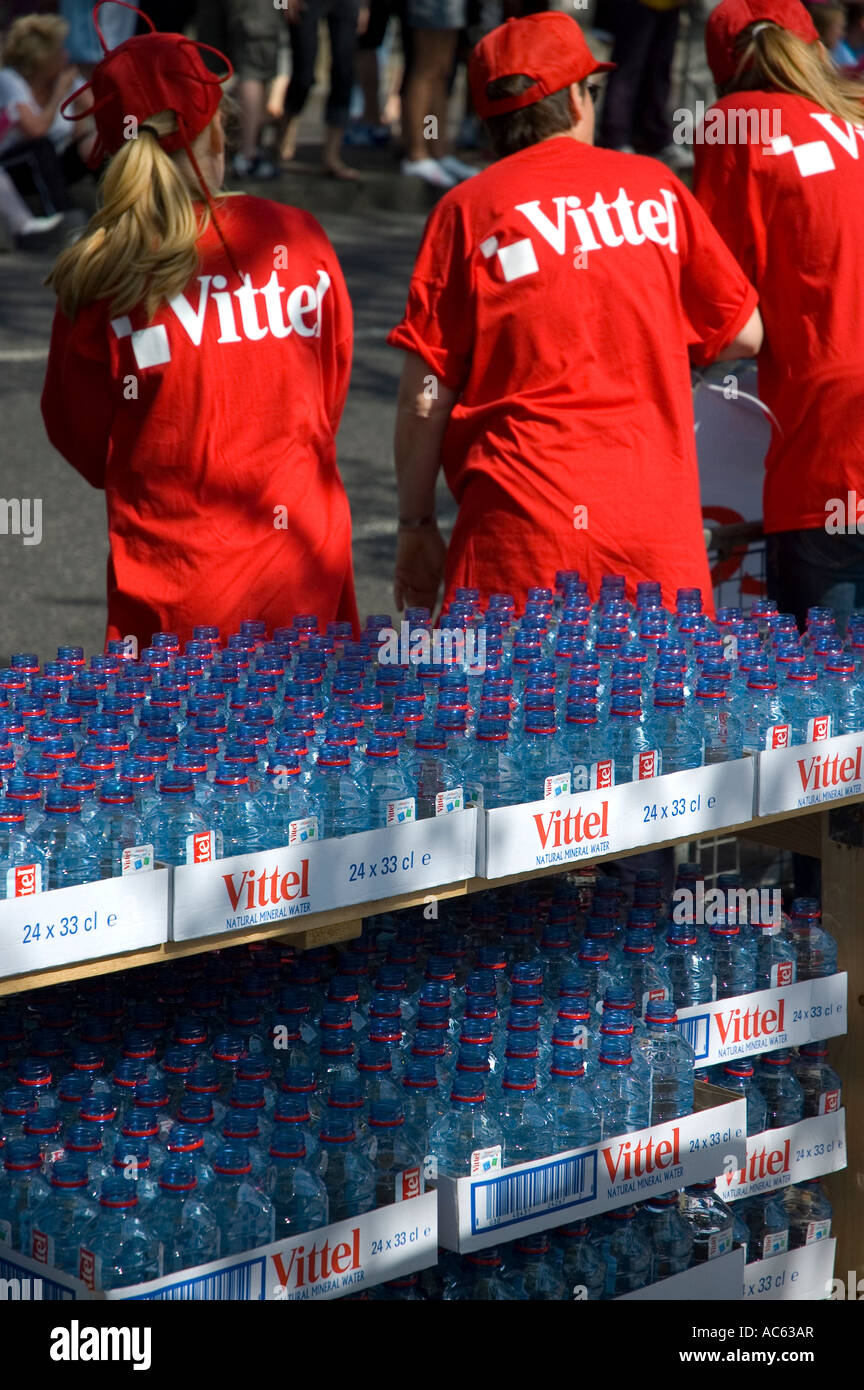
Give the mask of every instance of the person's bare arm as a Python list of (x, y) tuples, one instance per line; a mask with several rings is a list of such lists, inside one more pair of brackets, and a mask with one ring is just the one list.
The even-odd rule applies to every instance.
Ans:
[(435, 609), (444, 571), (446, 548), (435, 519), (435, 488), (441, 460), (441, 445), (457, 394), (439, 381), (420, 357), (410, 351), (405, 356), (398, 397), (394, 450), (400, 521), (394, 582), (394, 595), (397, 608), (422, 605)]
[(756, 307), (745, 325), (732, 341), (722, 350), (714, 360), (723, 361), (756, 357), (761, 349), (764, 337), (764, 329), (760, 311)]
[(22, 102), (18, 107), (16, 123), (24, 139), (29, 140), (39, 139), (45, 136), (53, 124), (58, 108), (75, 86), (77, 75), (74, 69), (66, 68), (58, 76), (45, 107), (39, 110)]

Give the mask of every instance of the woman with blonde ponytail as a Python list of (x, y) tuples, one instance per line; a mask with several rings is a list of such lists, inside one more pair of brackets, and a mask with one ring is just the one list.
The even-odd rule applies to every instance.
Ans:
[(287, 625), (298, 611), (357, 626), (348, 502), (336, 464), (335, 435), (347, 391), (352, 349), (352, 310), (336, 256), (321, 227), (306, 213), (254, 197), (223, 195), (225, 148), (221, 80), (204, 65), (199, 47), (183, 37), (152, 32), (129, 40), (103, 57), (88, 83), (104, 168), (98, 209), (80, 239), (60, 256), (48, 280), (59, 299), (41, 407), (50, 439), (91, 485), (105, 489), (110, 541), (107, 636), (148, 645), (153, 631), (170, 630), (186, 641), (198, 624), (216, 625), (226, 638), (247, 617), (263, 618), (270, 628)]
[(864, 340), (864, 258), (861, 254), (861, 228), (864, 223), (864, 86), (838, 70), (820, 41), (811, 17), (799, 0), (721, 0), (705, 28), (707, 53), (720, 98), (714, 110), (725, 114), (718, 126), (732, 136), (724, 143), (707, 143), (697, 144), (694, 191), (758, 292), (766, 336), (758, 361), (760, 395), (776, 419), (766, 463), (763, 512), (768, 544), (768, 592), (803, 624), (809, 606), (833, 606), (842, 628), (852, 607), (864, 604), (864, 525), (849, 498), (861, 499), (861, 519), (864, 524)]

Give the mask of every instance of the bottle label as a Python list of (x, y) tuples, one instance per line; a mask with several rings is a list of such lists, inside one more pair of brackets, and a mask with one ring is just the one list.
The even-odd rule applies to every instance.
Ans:
[(660, 750), (649, 750), (635, 755), (633, 759), (633, 780), (645, 780), (661, 775), (662, 761)]
[(770, 984), (772, 987), (789, 985), (793, 983), (794, 967), (792, 961), (783, 961), (772, 964), (770, 971)]
[(712, 1233), (708, 1239), (707, 1250), (708, 1252), (707, 1257), (709, 1260), (726, 1254), (732, 1247), (733, 1236), (731, 1230)]
[(13, 866), (9, 868), (6, 875), (6, 896), (10, 898), (26, 896), (41, 893), (42, 887), (41, 865), (37, 864)]
[(34, 1226), (31, 1237), (31, 1254), (33, 1259), (44, 1264), (54, 1265), (55, 1261), (54, 1252), (55, 1248), (54, 1239)]
[(807, 742), (823, 741), (831, 737), (832, 731), (832, 717), (829, 713), (809, 719), (807, 725)]
[(0, 1242), (11, 1245), (12, 1241), (12, 1231), (10, 1222), (4, 1220), (0, 1220)]
[(805, 1246), (830, 1237), (831, 1221), (830, 1217), (816, 1221), (812, 1221), (807, 1224), (806, 1231)]
[(386, 812), (386, 825), (388, 826), (415, 821), (415, 801), (413, 797), (407, 797), (388, 802)]
[(81, 1281), (91, 1290), (95, 1290), (101, 1281), (101, 1258), (82, 1245), (79, 1249), (79, 1266), (78, 1275)]
[(122, 852), (121, 865), (123, 876), (152, 869), (154, 865), (154, 849), (152, 844), (143, 845), (124, 848)]
[(62, 1147), (58, 1146), (57, 1148), (47, 1150), (43, 1157), (43, 1164), (46, 1169), (64, 1157), (65, 1151)]
[(787, 1229), (783, 1231), (766, 1234), (762, 1242), (762, 1258), (766, 1258), (779, 1254), (787, 1252), (788, 1248), (789, 1233)]
[(205, 831), (191, 834), (186, 839), (186, 863), (194, 865), (208, 863), (217, 857), (216, 852), (216, 841), (214, 831)]
[(302, 1023), (299, 1030), (302, 1041), (308, 1044), (313, 1042), (317, 1036), (315, 1030), (309, 1023)]
[(464, 804), (466, 809), (483, 809), (483, 790), (481, 786), (466, 786), (464, 790), (465, 794)]
[(568, 772), (547, 777), (544, 782), (544, 799), (552, 799), (564, 795), (569, 795), (571, 790), (571, 780), (570, 773)]
[(438, 816), (462, 810), (465, 803), (462, 786), (436, 793), (435, 808), (435, 814)]
[(649, 1003), (660, 1001), (664, 1002), (669, 1000), (669, 990), (665, 987), (658, 987), (643, 992), (642, 999), (642, 1016), (644, 1017)]
[(289, 824), (288, 844), (292, 845), (318, 839), (318, 823), (316, 815), (292, 821)]
[(765, 744), (765, 749), (769, 751), (775, 749), (788, 747), (790, 742), (790, 728), (789, 724), (779, 724), (769, 727), (766, 733)]
[(591, 789), (605, 789), (614, 786), (614, 759), (599, 760), (591, 769)]
[(423, 1175), (420, 1165), (403, 1171), (396, 1174), (395, 1183), (395, 1201), (409, 1200), (421, 1195), (423, 1191)]
[(818, 1111), (820, 1115), (838, 1111), (840, 1107), (840, 1090), (832, 1090), (821, 1094), (819, 1098)]
[(501, 1144), (473, 1151), (470, 1160), (470, 1172), (472, 1176), (501, 1169), (502, 1147)]

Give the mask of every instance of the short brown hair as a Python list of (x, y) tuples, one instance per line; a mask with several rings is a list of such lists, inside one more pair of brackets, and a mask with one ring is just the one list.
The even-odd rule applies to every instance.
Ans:
[[(552, 136), (569, 132), (573, 123), (568, 86), (527, 106), (505, 114), (487, 117), (484, 122), (494, 154), (499, 158), (515, 153)], [(534, 79), (522, 73), (495, 79), (487, 84), (486, 95), (490, 101), (520, 94), (534, 84)], [(582, 82), (578, 85), (584, 94), (586, 83)]]

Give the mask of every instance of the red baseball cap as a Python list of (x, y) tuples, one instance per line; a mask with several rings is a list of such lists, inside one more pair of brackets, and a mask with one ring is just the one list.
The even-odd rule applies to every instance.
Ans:
[(810, 15), (800, 0), (722, 0), (707, 20), (705, 40), (708, 61), (717, 87), (723, 87), (735, 77), (742, 54), (736, 43), (742, 33), (751, 25), (758, 22), (772, 23), (798, 36), (808, 43), (818, 40), (818, 33)]
[[(94, 69), (89, 81), (69, 96), (60, 108), (70, 121), (92, 114), (97, 128), (97, 140), (89, 162), (97, 168), (107, 155), (115, 154), (130, 137), (130, 116), (140, 125), (156, 114), (169, 109), (177, 114), (178, 130), (159, 137), (160, 143), (169, 155), (188, 146), (210, 124), (222, 98), (222, 86), (234, 71), (226, 56), (206, 45), (198, 44), (180, 34), (157, 33), (151, 19), (125, 0), (100, 0), (93, 8), (94, 25), (105, 55)], [(98, 13), (105, 3), (118, 4), (136, 13), (150, 25), (150, 32), (130, 38), (109, 51), (98, 22)], [(94, 103), (84, 112), (68, 115), (65, 108), (90, 90)], [(226, 68), (220, 76), (209, 70), (201, 55), (202, 48), (214, 54)]]
[[(598, 62), (591, 53), (577, 20), (561, 12), (547, 11), (508, 20), (481, 39), (471, 53), (468, 70), (469, 82), (475, 110), (481, 118), (507, 113), (526, 107), (596, 72), (611, 70), (615, 64)], [(490, 101), (487, 95), (487, 84), (497, 79), (522, 74), (533, 78), (532, 85), (522, 93)]]

